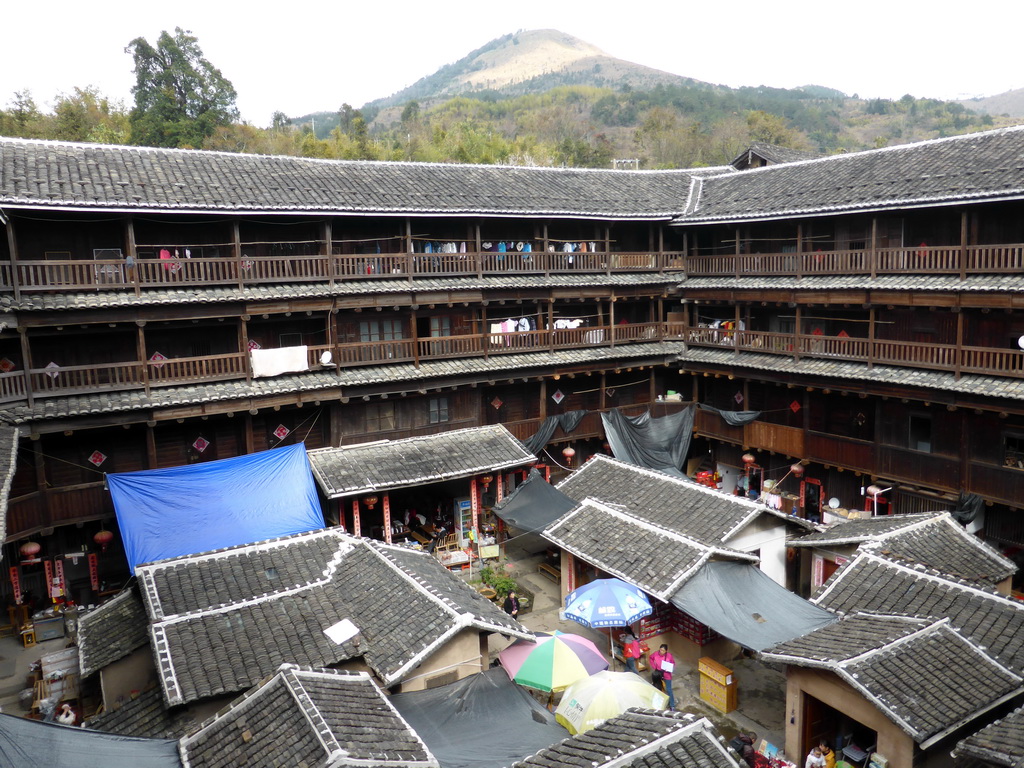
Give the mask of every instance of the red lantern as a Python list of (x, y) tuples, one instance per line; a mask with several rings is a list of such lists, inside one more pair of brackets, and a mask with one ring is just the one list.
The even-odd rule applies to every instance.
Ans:
[(19, 551), (25, 560), (31, 560), (37, 557), (41, 551), (41, 545), (36, 542), (28, 541), (21, 546)]
[(754, 463), (756, 459), (754, 455), (750, 453), (744, 453), (741, 458), (744, 464), (750, 465)]
[(797, 477), (803, 476), (804, 472), (804, 466), (799, 462), (797, 462), (792, 465), (790, 469), (792, 474)]
[(369, 496), (364, 499), (366, 505), (368, 509), (372, 510), (378, 502), (378, 496)]
[(482, 485), (484, 493), (488, 491), (489, 486), (493, 480), (493, 475), (484, 475), (480, 481)]
[(110, 531), (102, 529), (95, 534), (93, 538), (95, 543), (101, 547), (101, 551), (105, 552), (108, 546), (114, 540), (114, 534)]
[(567, 447), (563, 449), (562, 453), (567, 463), (571, 464), (576, 452), (571, 446), (567, 446)]

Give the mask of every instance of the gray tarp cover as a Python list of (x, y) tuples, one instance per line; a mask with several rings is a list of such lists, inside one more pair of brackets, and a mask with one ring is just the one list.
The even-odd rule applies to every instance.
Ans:
[(698, 404), (699, 409), (716, 413), (728, 424), (732, 426), (742, 426), (759, 418), (762, 412), (760, 411), (733, 411), (721, 410), (712, 406), (703, 404)]
[(428, 690), (397, 694), (389, 698), (400, 714), (417, 732), (443, 768), (491, 768), (509, 765), (568, 737), (568, 731), (556, 722), (552, 713), (548, 711), (524, 689), (510, 680), (503, 669), (492, 668), (452, 684)]
[(181, 768), (176, 740), (135, 738), (49, 723), (0, 714), (0, 765), (7, 766), (50, 768), (61, 766), (73, 766), (77, 768)]
[(543, 421), (534, 435), (523, 442), (530, 452), (539, 455), (553, 436), (556, 428), (560, 426), (566, 435), (574, 431), (588, 412), (585, 410), (576, 410), (557, 415), (549, 416)]
[(661, 471), (677, 477), (685, 477), (681, 470), (689, 449), (692, 432), (695, 408), (692, 404), (676, 413), (653, 419), (649, 411), (636, 417), (627, 417), (617, 410), (601, 413), (606, 436), (615, 458), (637, 466)]
[(494, 509), (495, 514), (510, 525), (527, 532), (539, 532), (578, 504), (548, 483), (537, 469), (531, 469), (529, 476), (502, 504)]
[(803, 599), (778, 584), (754, 565), (739, 562), (709, 561), (670, 599), (673, 605), (728, 638), (747, 648), (759, 651), (828, 625), (838, 619), (835, 615)]

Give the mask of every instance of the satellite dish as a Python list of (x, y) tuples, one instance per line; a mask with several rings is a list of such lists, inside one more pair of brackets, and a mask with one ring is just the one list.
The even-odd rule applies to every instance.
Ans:
[(840, 501), (837, 497), (833, 497), (829, 499), (828, 504), (829, 508), (833, 509), (838, 509), (840, 505)]
[(1024, 349), (1024, 336), (1020, 336), (1017, 343), (1018, 343), (1019, 348)]
[(331, 365), (333, 361), (333, 357), (331, 351), (328, 350), (323, 352), (320, 357), (320, 361), (321, 365)]

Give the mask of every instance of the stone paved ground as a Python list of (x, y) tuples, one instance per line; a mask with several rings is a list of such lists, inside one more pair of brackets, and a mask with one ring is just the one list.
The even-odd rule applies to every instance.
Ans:
[[(740, 658), (726, 662), (737, 677), (739, 709), (725, 715), (699, 699), (699, 681), (696, 669), (678, 669), (675, 675), (674, 688), (677, 709), (708, 717), (727, 740), (740, 731), (752, 731), (776, 745), (784, 744), (785, 720), (785, 677), (780, 669), (749, 658)], [(594, 641), (600, 649), (608, 646), (607, 636), (571, 621), (559, 619), (559, 610), (562, 606), (558, 587), (553, 580), (536, 571), (536, 565), (544, 560), (543, 552), (534, 555), (513, 545), (506, 549), (508, 572), (536, 596), (531, 611), (522, 617), (522, 623), (531, 630), (551, 632), (556, 630), (582, 635)], [(497, 635), (491, 642), (492, 658), (508, 643)], [(547, 693), (537, 697), (547, 703)]]

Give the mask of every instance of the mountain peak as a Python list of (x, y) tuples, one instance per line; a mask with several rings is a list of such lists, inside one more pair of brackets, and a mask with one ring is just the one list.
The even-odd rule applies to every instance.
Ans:
[(659, 83), (695, 82), (689, 79), (611, 57), (597, 47), (564, 32), (551, 29), (523, 30), (494, 39), (456, 62), (445, 66), (392, 96), (369, 103), (365, 107), (385, 107), (403, 104), (411, 100), (427, 100), (452, 97), (460, 94), (485, 91), (497, 92), (507, 95), (542, 92), (558, 85), (586, 85), (618, 88), (625, 84), (635, 88), (653, 87)]

